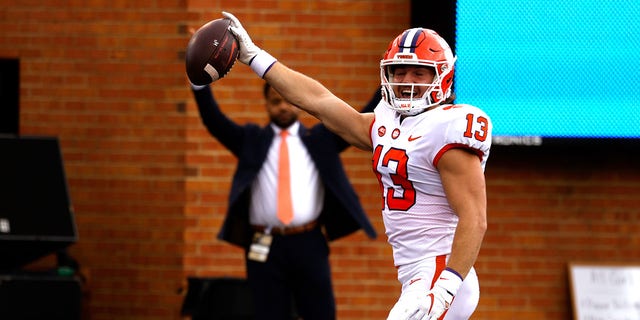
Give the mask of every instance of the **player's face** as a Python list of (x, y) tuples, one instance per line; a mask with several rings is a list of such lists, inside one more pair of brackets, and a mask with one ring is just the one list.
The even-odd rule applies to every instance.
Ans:
[(265, 103), (267, 112), (271, 121), (279, 127), (283, 128), (287, 128), (297, 120), (300, 109), (291, 104), (287, 101), (273, 88), (269, 88), (266, 99)]
[(413, 86), (410, 84), (431, 84), (433, 81), (435, 76), (435, 72), (432, 68), (419, 66), (405, 65), (400, 65), (392, 69), (389, 80), (393, 83), (400, 83), (403, 85), (396, 85), (393, 89), (396, 97), (407, 99), (421, 97), (426, 91), (428, 87), (422, 86)]

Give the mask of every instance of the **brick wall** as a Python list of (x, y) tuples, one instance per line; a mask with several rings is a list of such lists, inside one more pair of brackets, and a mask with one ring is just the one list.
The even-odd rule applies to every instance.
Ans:
[[(186, 276), (243, 276), (244, 268), (241, 250), (215, 239), (224, 213), (235, 159), (202, 127), (184, 75), (183, 53), (189, 30), (217, 17), (223, 9), (240, 16), (256, 42), (283, 62), (320, 80), (338, 95), (358, 108), (366, 103), (378, 84), (378, 61), (389, 40), (408, 25), (410, 1), (233, 1), (223, 6), (222, 1), (182, 0), (64, 2), (52, 0), (4, 4), (0, 10), (0, 56), (21, 58), (20, 132), (24, 135), (52, 135), (60, 138), (80, 239), (70, 250), (88, 277), (85, 301), (87, 319), (179, 319)], [(640, 261), (640, 211), (638, 158), (623, 152), (595, 153), (591, 150), (561, 151), (496, 147), (488, 163), (489, 228), (477, 267), (482, 287), (482, 298), (475, 319), (568, 319), (571, 313), (565, 263), (572, 261)], [(369, 154), (351, 148), (342, 155), (345, 166), (380, 237), (372, 242), (360, 232), (331, 244), (331, 258), (340, 319), (383, 319), (397, 297), (399, 288), (378, 210), (378, 186), (371, 171)], [(212, 87), (223, 109), (235, 120), (264, 123), (260, 81), (247, 67), (238, 63), (227, 77)], [(307, 115), (302, 121), (316, 122)]]
[(601, 147), (522, 148), (512, 147), (494, 147), (486, 171), (489, 203), (489, 228), (476, 266), (481, 280), (481, 302), (477, 315), (479, 319), (571, 319), (571, 306), (567, 267), (569, 262), (605, 262), (640, 263), (640, 170), (636, 165), (640, 159), (631, 148)]
[(88, 277), (85, 312), (93, 319), (176, 319), (181, 298), (177, 293), (184, 273), (183, 264), (185, 217), (185, 160), (187, 115), (180, 107), (188, 98), (184, 88), (184, 68), (178, 56), (185, 43), (185, 35), (179, 33), (179, 26), (186, 23), (190, 17), (181, 1), (4, 1), (0, 13), (0, 56), (20, 58), (20, 132), (24, 135), (59, 136), (80, 240), (71, 249), (71, 254), (79, 261)]

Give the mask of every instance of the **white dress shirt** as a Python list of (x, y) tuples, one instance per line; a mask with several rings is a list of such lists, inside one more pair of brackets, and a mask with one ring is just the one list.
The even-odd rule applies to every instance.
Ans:
[[(291, 191), (294, 214), (293, 221), (287, 226), (300, 226), (311, 222), (317, 219), (321, 211), (325, 190), (316, 168), (306, 148), (301, 141), (299, 134), (300, 122), (296, 122), (288, 128), (287, 142), (290, 162)], [(250, 223), (254, 225), (276, 227), (284, 226), (277, 216), (277, 190), (279, 149), (282, 138), (280, 136), (281, 129), (271, 123), (275, 135), (268, 152), (267, 157), (260, 171), (252, 184), (252, 191), (250, 207)]]

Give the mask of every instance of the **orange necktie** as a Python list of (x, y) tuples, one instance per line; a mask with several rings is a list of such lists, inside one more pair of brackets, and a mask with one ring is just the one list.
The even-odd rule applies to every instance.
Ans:
[(293, 212), (290, 182), (290, 171), (288, 149), (286, 138), (288, 134), (287, 130), (282, 130), (280, 134), (281, 138), (281, 141), (279, 153), (278, 180), (278, 189), (277, 212), (278, 217), (286, 226), (293, 220)]

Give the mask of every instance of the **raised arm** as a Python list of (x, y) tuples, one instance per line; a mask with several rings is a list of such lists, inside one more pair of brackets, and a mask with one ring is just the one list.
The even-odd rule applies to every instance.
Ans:
[(244, 131), (241, 125), (237, 124), (223, 113), (215, 99), (210, 86), (197, 86), (191, 85), (192, 91), (197, 104), (198, 109), (202, 122), (210, 134), (214, 137), (235, 155), (238, 156), (241, 149), (241, 142), (244, 138)]
[(340, 136), (351, 145), (364, 150), (371, 150), (371, 142), (369, 134), (370, 127), (373, 120), (373, 113), (360, 113), (344, 101), (337, 97), (321, 84), (315, 80), (303, 74), (293, 70), (278, 62), (265, 74), (264, 78), (288, 100), (295, 105), (322, 121), (328, 129)]
[(283, 96), (288, 101), (322, 121), (328, 129), (336, 133), (351, 145), (364, 150), (371, 150), (371, 142), (369, 134), (370, 127), (373, 120), (373, 113), (360, 113), (348, 104), (336, 96), (320, 83), (308, 76), (289, 68), (255, 45), (237, 18), (229, 13), (223, 11), (223, 15), (232, 21), (230, 29), (237, 37), (240, 47), (240, 53), (238, 59), (251, 67), (254, 72), (263, 78)]

